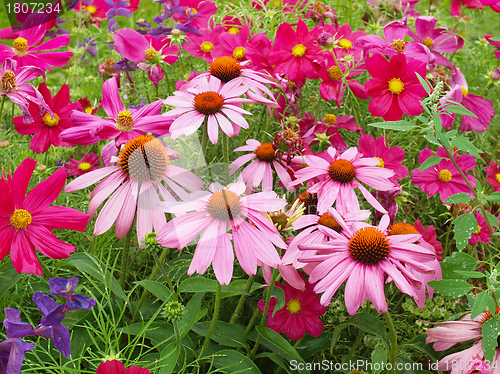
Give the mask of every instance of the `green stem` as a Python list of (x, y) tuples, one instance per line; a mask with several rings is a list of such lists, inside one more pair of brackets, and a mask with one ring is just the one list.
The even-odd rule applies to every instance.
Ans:
[(200, 174), (201, 168), (203, 165), (204, 160), (205, 162), (205, 154), (207, 150), (208, 142), (208, 135), (207, 120), (206, 117), (203, 123), (203, 131), (201, 147), (195, 171), (195, 174), (199, 176)]
[(389, 363), (391, 363), (391, 370), (388, 371), (388, 373), (393, 373), (395, 372), (395, 368), (397, 352), (398, 348), (397, 341), (397, 337), (393, 322), (389, 312), (384, 313), (387, 324), (389, 331), (390, 346), (389, 359)]
[(134, 230), (133, 229), (133, 223), (124, 239), (124, 245), (122, 255), (121, 267), (120, 276), (120, 285), (122, 289), (124, 289), (126, 282), (127, 275), (127, 271), (129, 256), (129, 252), (131, 237)]
[[(2, 97), (2, 99), (0, 109), (0, 121), (1, 121), (3, 113), (3, 110), (6, 98), (6, 97), (5, 93)], [(12, 123), (11, 125), (11, 130), (12, 128)]]
[(250, 290), (254, 280), (254, 275), (253, 275), (248, 278), (248, 279), (243, 293), (240, 298), (237, 306), (233, 315), (230, 320), (229, 324), (234, 324), (237, 320), (243, 308), (246, 298), (246, 297)]
[(96, 144), (98, 152), (99, 160), (100, 167), (103, 168), (104, 166), (102, 156), (102, 148), (100, 144), (100, 142), (97, 142)]
[(247, 326), (246, 330), (246, 334), (248, 334), (252, 329), (254, 325), (255, 321), (260, 314), (259, 310), (256, 308), (255, 307), (254, 313), (251, 318)]
[(225, 171), (225, 185), (229, 184), (230, 180), (229, 161), (229, 151), (228, 142), (229, 136), (224, 133), (222, 135), (223, 156), (223, 161), (225, 165), (224, 167)]
[(205, 340), (199, 355), (198, 357), (201, 358), (203, 357), (205, 353), (207, 348), (217, 320), (218, 319), (221, 301), (221, 286), (219, 282), (217, 282), (216, 298), (215, 303), (214, 312), (211, 323), (208, 330)]
[(173, 285), (166, 272), (163, 266), (162, 267), (162, 263), (155, 252), (153, 252), (154, 260), (155, 258), (156, 265), (161, 271), (163, 275), (166, 280), (169, 287), (176, 300), (177, 300), (177, 295)]
[(493, 82), (491, 79), (481, 92), (480, 96), (483, 96), (485, 92), (493, 83)]

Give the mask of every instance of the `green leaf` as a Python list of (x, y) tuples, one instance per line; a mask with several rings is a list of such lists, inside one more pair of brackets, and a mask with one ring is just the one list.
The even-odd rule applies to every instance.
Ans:
[[(274, 287), (272, 288), (271, 297), (276, 299), (276, 304), (273, 310), (272, 317), (274, 317), (274, 315), (277, 311), (282, 309), (285, 305), (286, 301), (285, 302), (285, 297), (284, 290), (279, 287)], [(269, 289), (266, 289), (266, 293), (267, 291)], [(264, 296), (265, 300), (266, 296)]]
[(428, 81), (422, 77), (417, 73), (415, 73), (421, 84), (429, 96), (431, 93), (431, 87)]
[(23, 275), (17, 273), (17, 272), (10, 261), (5, 261), (0, 267), (0, 298), (2, 298), (8, 291)]
[(415, 118), (419, 119), (422, 123), (428, 124), (429, 122), (429, 120), (425, 117), (421, 115), (420, 115)]
[(478, 228), (477, 220), (472, 212), (471, 212), (461, 215), (454, 219), (453, 223), (454, 227), (455, 239), (457, 248), (461, 251), (465, 248), (473, 232), (477, 230)]
[(177, 342), (171, 342), (162, 350), (159, 363), (160, 367), (158, 374), (171, 374), (175, 368), (180, 352), (180, 345), (177, 344)]
[(500, 201), (500, 192), (494, 192), (490, 194), (491, 195), (485, 197), (487, 201), (498, 202)]
[(436, 145), (441, 146), (441, 145), (437, 140), (432, 134), (428, 134), (424, 136), (425, 139), (432, 144)]
[(435, 280), (428, 282), (428, 285), (441, 294), (446, 296), (459, 297), (464, 295), (468, 292), (473, 289), (473, 286), (468, 283), (464, 280), (460, 279), (443, 279), (439, 280)]
[[(230, 324), (226, 322), (217, 321), (212, 334), (211, 339), (222, 345), (237, 348), (243, 348), (247, 347), (247, 335), (244, 328), (242, 326), (235, 324)], [(205, 321), (193, 325), (191, 330), (200, 335), (206, 337), (211, 321)]]
[(213, 355), (214, 359), (213, 360), (215, 366), (219, 368), (220, 372), (229, 373), (262, 374), (259, 369), (251, 359), (239, 352), (234, 350), (222, 350), (217, 352)]
[(411, 340), (407, 341), (400, 346), (403, 347), (409, 346), (419, 351), (424, 353), (425, 355), (430, 357), (432, 361), (436, 362), (439, 361), (439, 357), (435, 350), (433, 349), (432, 344), (433, 343), (427, 344), (426, 345), (427, 334), (423, 334), (418, 336)]
[(158, 281), (147, 280), (143, 280), (141, 281), (135, 282), (141, 285), (145, 288), (152, 294), (158, 298), (163, 301), (167, 301), (171, 296), (171, 292), (169, 288), (161, 283), (157, 282)]
[(471, 319), (473, 319), (480, 315), (481, 313), (485, 312), (486, 307), (488, 303), (488, 299), (491, 298), (489, 294), (487, 292), (483, 291), (476, 296), (473, 307), (472, 308), (471, 315)]
[(181, 338), (185, 337), (191, 329), (194, 323), (200, 318), (199, 313), (204, 295), (204, 292), (200, 292), (195, 294), (188, 302), (184, 309), (184, 316), (179, 322), (179, 329)]
[(485, 274), (482, 273), (477, 271), (470, 271), (454, 270), (454, 272), (464, 276), (464, 277), (469, 278), (481, 278), (485, 277)]
[(500, 36), (498, 37), (493, 37), (489, 39), (492, 41), (500, 42)]
[(497, 339), (499, 335), (500, 327), (500, 321), (498, 317), (494, 313), (493, 316), (481, 324), (482, 346), (484, 352), (485, 360), (492, 362), (495, 355), (495, 350), (498, 345)]
[(406, 131), (411, 130), (416, 127), (416, 125), (410, 122), (403, 120), (399, 120), (401, 121), (389, 121), (374, 123), (369, 124), (369, 126), (380, 128), (387, 129), (402, 131)]
[(452, 113), (457, 114), (459, 114), (473, 117), (474, 118), (478, 118), (476, 115), (461, 105), (450, 105), (446, 107), (445, 106), (445, 110)]
[(464, 203), (470, 202), (472, 198), (469, 194), (465, 193), (458, 193), (447, 198), (445, 201), (447, 203), (453, 204)]
[(387, 336), (386, 329), (385, 325), (377, 317), (372, 314), (368, 313), (358, 313), (352, 317), (352, 324), (362, 330), (379, 336), (383, 338), (387, 343), (389, 340)]
[(296, 360), (300, 362), (304, 362), (303, 358), (299, 355), (297, 351), (292, 347), (288, 341), (276, 332), (266, 327), (261, 328), (260, 326), (256, 328), (260, 335), (262, 336), (263, 340), (262, 344), (268, 348), (272, 351), (283, 356), (289, 360)]
[(440, 163), (443, 158), (438, 156), (431, 156), (425, 160), (422, 164), (419, 169), (421, 171), (425, 170)]
[[(298, 373), (295, 371), (291, 372), (291, 365), (282, 357), (274, 353), (267, 352), (263, 352), (258, 354), (255, 358), (256, 359), (261, 358), (263, 357), (268, 358), (278, 365), (279, 367), (289, 374), (293, 374)], [(306, 371), (299, 371), (299, 373), (303, 373)]]
[(452, 138), (452, 144), (457, 148), (462, 151), (466, 153), (469, 153), (475, 157), (480, 157), (480, 152), (482, 153), (483, 151), (475, 147), (467, 138), (459, 136)]
[[(209, 279), (202, 277), (190, 277), (182, 282), (178, 288), (178, 292), (190, 293), (203, 292), (216, 292), (217, 286), (217, 281), (213, 279)], [(224, 298), (243, 294), (247, 280), (242, 279), (233, 281), (228, 285), (222, 286), (222, 292), (221, 297)], [(256, 282), (254, 282), (251, 289), (249, 295), (257, 289), (264, 287), (264, 285)]]
[[(372, 373), (374, 374), (378, 374), (382, 372), (384, 366), (383, 364), (387, 362), (387, 357), (386, 352), (383, 346), (382, 345), (378, 345), (372, 353), (372, 362), (374, 369)], [(379, 368), (376, 371), (375, 368)]]
[(147, 326), (145, 322), (140, 322), (125, 326), (117, 329), (117, 331), (135, 336), (140, 335), (152, 340), (156, 342), (161, 342), (165, 340), (169, 340), (175, 337), (173, 325), (169, 323), (160, 321), (161, 322), (153, 322)]
[(469, 255), (465, 253), (461, 252), (453, 252), (451, 256), (446, 257), (441, 263), (443, 279), (468, 279), (463, 276), (455, 272), (455, 270), (466, 271), (471, 271), (475, 269), (478, 263), (478, 261)]
[(499, 227), (499, 221), (497, 217), (492, 214), (488, 211), (486, 209), (487, 216), (489, 221), (492, 226), (498, 229)]

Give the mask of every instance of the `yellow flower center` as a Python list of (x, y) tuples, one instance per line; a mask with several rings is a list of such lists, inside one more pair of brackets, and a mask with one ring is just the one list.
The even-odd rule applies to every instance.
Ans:
[(10, 222), (12, 226), (13, 226), (17, 229), (26, 229), (27, 226), (32, 222), (32, 218), (31, 214), (27, 211), (23, 209), (16, 209), (10, 219)]
[(465, 97), (466, 97), (468, 93), (468, 91), (465, 87), (461, 87), (462, 93), (464, 98)]
[(185, 10), (185, 13), (188, 17), (190, 14), (193, 15), (197, 13), (197, 9), (195, 8), (189, 8)]
[(384, 168), (385, 166), (385, 164), (382, 158), (378, 157), (373, 157), (379, 160), (379, 163), (375, 166), (378, 167)]
[(352, 48), (352, 46), (353, 46), (351, 41), (347, 39), (341, 39), (338, 44), (342, 49), (346, 49), (347, 50)]
[(300, 312), (302, 308), (301, 305), (300, 301), (297, 299), (292, 299), (288, 301), (286, 305), (286, 309), (292, 314), (296, 314)]
[(83, 162), (78, 165), (78, 169), (82, 171), (86, 171), (90, 169), (92, 166), (91, 164), (86, 162)]
[(86, 11), (90, 12), (91, 15), (93, 15), (97, 12), (97, 8), (95, 6), (91, 5), (90, 5), (86, 7)]
[(155, 49), (151, 48), (145, 51), (145, 59), (150, 62), (155, 60), (157, 56), (158, 52)]
[(235, 27), (231, 27), (228, 31), (228, 33), (231, 33), (235, 35), (238, 35), (240, 30), (238, 29), (240, 28)]
[(327, 114), (324, 119), (324, 122), (325, 126), (330, 127), (335, 126), (337, 122), (337, 118), (335, 115), (331, 114)]
[(396, 51), (398, 53), (403, 53), (405, 49), (406, 45), (405, 41), (403, 41), (399, 39), (395, 39), (391, 45)]
[(28, 45), (27, 40), (21, 37), (19, 37), (15, 39), (13, 45), (14, 51), (18, 56), (22, 56), (26, 54), (28, 50)]
[(337, 66), (333, 66), (328, 69), (328, 75), (331, 80), (337, 80), (341, 78), (342, 77), (342, 73), (339, 67)]
[(53, 117), (48, 113), (47, 113), (43, 116), (42, 120), (45, 125), (49, 127), (53, 127), (57, 126), (59, 122), (59, 118), (57, 114), (55, 112), (54, 114), (55, 118)]
[(452, 177), (452, 175), (450, 171), (446, 169), (444, 169), (439, 172), (439, 180), (446, 183), (450, 181)]
[(133, 120), (131, 113), (127, 110), (120, 112), (117, 117), (115, 126), (118, 130), (125, 131), (131, 131), (134, 123)]
[(293, 56), (298, 57), (300, 57), (299, 58), (304, 56), (306, 52), (306, 47), (302, 44), (298, 44), (293, 47), (292, 52)]
[(422, 41), (422, 45), (423, 44), (430, 49), (432, 49), (434, 43), (433, 39), (432, 39), (428, 37), (426, 38)]
[(5, 91), (8, 92), (13, 91), (16, 87), (16, 78), (15, 73), (9, 70), (6, 70), (3, 75), (0, 81), (0, 88)]
[(474, 235), (475, 233), (476, 235), (480, 233), (481, 231), (481, 227), (479, 224), (477, 230), (474, 231)]
[(211, 52), (212, 49), (213, 51), (214, 45), (210, 42), (206, 41), (202, 43), (200, 47), (203, 52), (207, 53)]
[(92, 114), (93, 108), (94, 107), (90, 106), (85, 108), (85, 112), (88, 114)]
[(244, 59), (245, 57), (245, 51), (246, 51), (244, 47), (238, 47), (234, 49), (233, 53), (233, 57), (237, 59), (238, 60)]
[(404, 83), (398, 78), (392, 78), (388, 83), (388, 87), (389, 91), (393, 94), (400, 94), (404, 89)]
[(495, 175), (495, 177), (496, 181), (500, 183), (500, 173), (499, 173)]

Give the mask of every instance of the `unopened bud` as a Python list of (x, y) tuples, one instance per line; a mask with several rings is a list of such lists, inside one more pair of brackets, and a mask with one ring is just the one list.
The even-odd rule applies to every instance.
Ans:
[(9, 141), (5, 140), (3, 141), (1, 141), (0, 144), (0, 148), (5, 148), (9, 146), (10, 145)]
[(166, 319), (172, 322), (175, 321), (180, 321), (184, 315), (184, 306), (181, 304), (177, 302), (169, 302), (165, 307), (163, 311), (163, 314)]
[(182, 31), (178, 29), (175, 29), (175, 28), (171, 30), (171, 35), (174, 36), (178, 36), (182, 34)]
[(326, 47), (330, 47), (333, 44), (334, 40), (333, 35), (328, 32), (323, 32), (319, 35), (318, 40), (318, 42), (320, 46)]
[(494, 81), (500, 80), (500, 68), (498, 68), (494, 70), (491, 74), (491, 79), (496, 80)]
[(47, 168), (47, 166), (42, 164), (41, 164), (37, 166), (36, 169), (37, 171), (41, 172), (46, 170)]

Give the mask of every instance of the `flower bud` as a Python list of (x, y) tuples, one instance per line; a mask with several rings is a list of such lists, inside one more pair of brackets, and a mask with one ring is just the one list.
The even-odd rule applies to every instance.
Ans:
[(500, 80), (500, 67), (496, 69), (491, 73), (491, 79), (496, 80), (494, 81)]
[(319, 45), (325, 47), (329, 47), (333, 44), (334, 40), (332, 34), (331, 34), (328, 32), (323, 32), (319, 35), (318, 40)]
[(9, 141), (5, 140), (3, 141), (1, 141), (0, 144), (0, 148), (5, 148), (9, 146), (10, 145)]
[(173, 301), (167, 304), (164, 309), (163, 312), (164, 317), (168, 320), (172, 322), (176, 321), (180, 321), (184, 315), (184, 306), (178, 302)]

